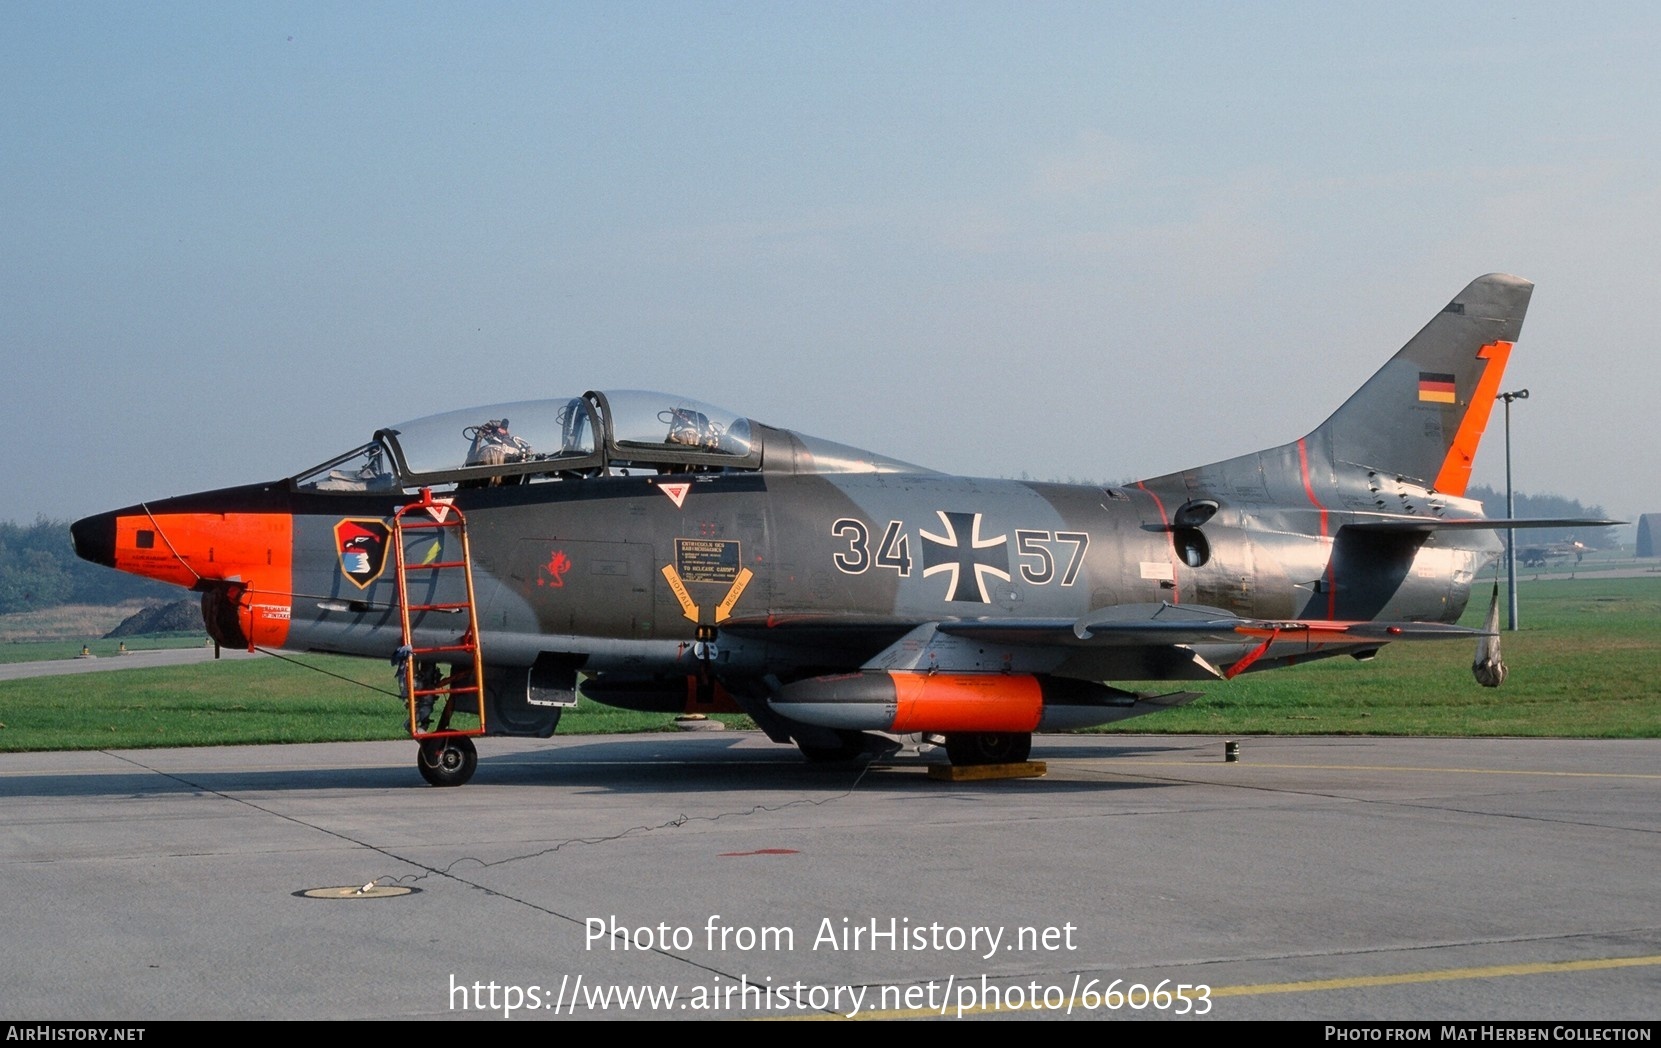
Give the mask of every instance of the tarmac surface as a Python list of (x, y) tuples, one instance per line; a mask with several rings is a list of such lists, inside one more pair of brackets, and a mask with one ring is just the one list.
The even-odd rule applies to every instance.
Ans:
[(407, 742), (0, 755), (1, 1018), (13, 1021), (203, 1018), (678, 1018), (891, 1016), (1130, 1018), (1651, 1021), (1661, 1018), (1661, 742), (1243, 737), (1239, 763), (1225, 763), (1223, 739), (1146, 736), (1040, 737), (1033, 758), (1049, 763), (1045, 778), (956, 784), (930, 780), (924, 766), (944, 755), (907, 755), (868, 767), (810, 765), (754, 733), (481, 740), (478, 776), (459, 790), (424, 786)]
[(216, 654), (211, 647), (199, 647), (132, 650), (124, 655), (85, 657), (45, 661), (0, 663), (0, 681), (142, 668), (196, 664), (219, 658), (234, 660), (271, 657), (260, 652), (250, 652), (244, 649), (226, 648)]

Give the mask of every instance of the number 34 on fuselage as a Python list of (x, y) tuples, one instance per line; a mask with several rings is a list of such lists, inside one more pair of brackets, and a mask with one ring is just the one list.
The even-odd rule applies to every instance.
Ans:
[(1461, 497), (1533, 285), (1496, 274), (1474, 280), (1327, 421), (1297, 441), (1172, 475), (1106, 488), (956, 477), (769, 425), (686, 398), (635, 390), (481, 407), (381, 429), (368, 444), (287, 480), (146, 503), (78, 521), (72, 530), (83, 558), (201, 591), (208, 630), (220, 644), (330, 652), (395, 660), (422, 772), (437, 785), (461, 783), (474, 771), (473, 735), (549, 735), (577, 694), (626, 708), (747, 711), (769, 735), (816, 758), (851, 757), (888, 732), (941, 736), (955, 763), (1025, 759), (1033, 731), (1103, 723), (1191, 700), (1193, 691), (1130, 692), (1110, 681), (1199, 681), (1339, 654), (1367, 657), (1391, 640), (1471, 635), (1455, 626), (1477, 574), (1501, 546), (1478, 504)]

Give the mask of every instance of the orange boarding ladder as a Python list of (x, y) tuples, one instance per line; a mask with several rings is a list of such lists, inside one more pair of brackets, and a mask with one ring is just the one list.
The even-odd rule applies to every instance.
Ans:
[[(468, 539), (464, 515), (447, 500), (434, 500), (430, 488), (422, 488), (419, 500), (398, 508), (393, 517), (393, 543), (396, 556), (396, 578), (405, 658), (404, 689), (412, 738), (421, 739), (483, 735), (487, 732), (481, 683), (484, 679)], [(408, 564), (405, 549), (405, 533), (427, 531), (440, 535), (453, 528), (460, 545), (460, 559)], [(466, 629), (455, 643), (432, 646), (415, 645), (411, 617), (433, 613), (466, 615)], [(465, 601), (412, 604), (409, 597), (409, 580), (437, 580), (439, 573), (460, 570), (465, 588)], [(458, 696), (471, 696), (478, 711), (477, 728), (451, 728)], [(451, 664), (451, 674), (430, 687), (424, 687), (416, 669), (421, 662), (439, 661), (434, 655)], [(417, 716), (420, 699), (431, 697), (434, 709), (443, 709), (433, 730), (422, 730)], [(471, 674), (460, 672), (470, 664)]]

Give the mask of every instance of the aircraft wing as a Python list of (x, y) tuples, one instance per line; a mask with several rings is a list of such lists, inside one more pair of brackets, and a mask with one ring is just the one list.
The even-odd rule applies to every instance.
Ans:
[(1076, 619), (942, 619), (919, 623), (883, 618), (818, 614), (731, 622), (722, 631), (751, 637), (766, 633), (785, 642), (824, 644), (862, 640), (876, 653), (863, 662), (864, 670), (975, 673), (998, 672), (1044, 672), (1087, 680), (1215, 679), (1237, 675), (1264, 657), (1292, 657), (1330, 646), (1339, 650), (1360, 650), (1393, 641), (1472, 638), (1489, 635), (1485, 631), (1441, 623), (1385, 621), (1271, 620), (1240, 617), (1214, 607), (1152, 603), (1109, 607)]
[(1379, 641), (1465, 638), (1484, 635), (1483, 631), (1442, 623), (1397, 621), (1266, 620), (1239, 617), (1218, 609), (1167, 605), (1123, 605), (1070, 622), (1036, 620), (943, 622), (937, 625), (941, 632), (1009, 643), (1066, 642), (1063, 631), (1082, 643), (1114, 645), (1239, 643), (1245, 638), (1310, 636), (1322, 640), (1375, 640)]
[(1483, 630), (1436, 622), (1398, 621), (1272, 620), (1240, 617), (1220, 609), (1195, 605), (1137, 604), (1115, 606), (1075, 619), (943, 619), (922, 623), (897, 617), (820, 614), (732, 620), (722, 626), (722, 632), (746, 636), (775, 635), (826, 636), (898, 629), (909, 635), (919, 629), (991, 643), (1027, 646), (1124, 646), (1240, 643), (1276, 635), (1288, 639), (1304, 634), (1325, 641), (1383, 641), (1472, 638), (1487, 635)]

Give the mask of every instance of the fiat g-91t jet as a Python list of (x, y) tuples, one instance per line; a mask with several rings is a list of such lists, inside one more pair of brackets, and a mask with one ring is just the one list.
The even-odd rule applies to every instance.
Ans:
[[(200, 591), (207, 628), (218, 644), (340, 653), (395, 661), (422, 773), (435, 785), (461, 784), (473, 773), (475, 735), (549, 736), (577, 696), (637, 710), (747, 712), (768, 735), (815, 758), (846, 758), (894, 733), (937, 737), (957, 764), (1025, 760), (1033, 732), (1101, 724), (1189, 701), (1184, 685), (1336, 654), (1367, 658), (1389, 641), (1471, 635), (1455, 626), (1478, 573), (1501, 547), (1478, 504), (1461, 497), (1533, 287), (1517, 277), (1489, 274), (1469, 284), (1327, 421), (1292, 443), (1166, 476), (1106, 488), (958, 477), (769, 425), (687, 398), (640, 391), (600, 392), (457, 411), (379, 430), (367, 444), (290, 479), (145, 503), (78, 521), (72, 529), (81, 557)], [(1162, 693), (1121, 690), (1113, 681), (1182, 682)]]

